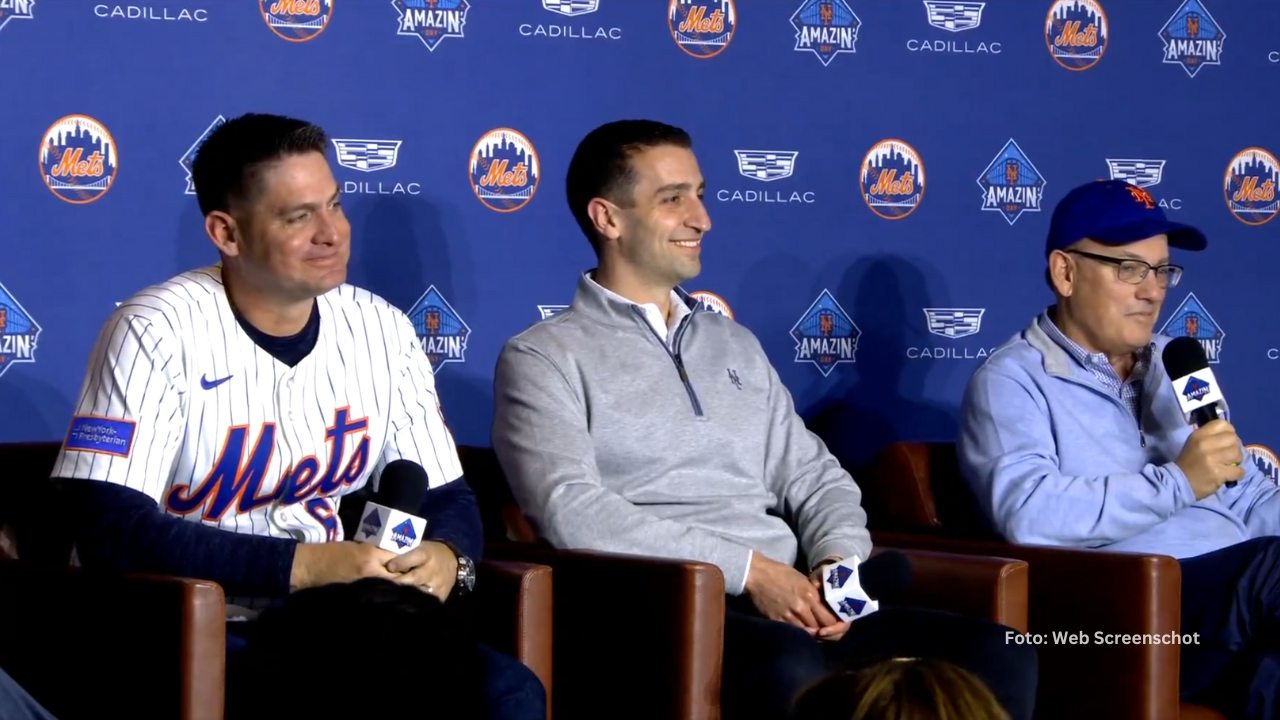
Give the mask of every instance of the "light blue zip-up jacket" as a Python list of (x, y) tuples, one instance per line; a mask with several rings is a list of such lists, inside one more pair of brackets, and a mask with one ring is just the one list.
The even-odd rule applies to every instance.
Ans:
[(1152, 363), (1143, 382), (1139, 421), (1120, 398), (1042, 330), (1038, 320), (998, 348), (973, 375), (964, 397), (958, 452), (962, 472), (997, 531), (1012, 542), (1156, 553), (1183, 558), (1210, 552), (1253, 537), (1280, 534), (1280, 491), (1249, 462), (1240, 483), (1197, 501), (1185, 475), (1175, 462), (1193, 428), (1184, 420), (1160, 357), (1169, 337), (1156, 335)]

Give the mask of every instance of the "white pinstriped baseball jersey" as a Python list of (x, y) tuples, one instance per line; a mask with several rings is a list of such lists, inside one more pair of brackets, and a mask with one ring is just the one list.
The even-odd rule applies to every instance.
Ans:
[(289, 367), (255, 344), (233, 315), (217, 265), (185, 273), (139, 292), (115, 310), (97, 340), (54, 476), (103, 480), (139, 490), (156, 500), (164, 512), (231, 531), (317, 542), (343, 539), (336, 504), (393, 459), (409, 459), (425, 468), (433, 488), (462, 475), (454, 440), (443, 420), (428, 359), (406, 315), (369, 291), (345, 284), (317, 298), (321, 326), (315, 348), (294, 367)]

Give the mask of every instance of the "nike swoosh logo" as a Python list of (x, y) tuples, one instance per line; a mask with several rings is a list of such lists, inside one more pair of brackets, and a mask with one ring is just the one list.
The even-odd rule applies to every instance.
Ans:
[(211, 390), (231, 379), (234, 375), (230, 375), (219, 379), (211, 381), (207, 379), (207, 376), (202, 376), (200, 383), (203, 389), (207, 390)]

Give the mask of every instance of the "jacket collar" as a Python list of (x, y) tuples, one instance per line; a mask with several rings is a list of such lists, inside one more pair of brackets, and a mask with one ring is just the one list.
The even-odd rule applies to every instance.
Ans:
[[(593, 320), (607, 324), (618, 325), (623, 324), (632, 325), (639, 316), (632, 308), (637, 307), (638, 303), (625, 302), (612, 298), (590, 279), (595, 271), (595, 267), (581, 274), (572, 303), (572, 308)], [(704, 311), (703, 305), (678, 286), (673, 289), (682, 302), (694, 313)]]

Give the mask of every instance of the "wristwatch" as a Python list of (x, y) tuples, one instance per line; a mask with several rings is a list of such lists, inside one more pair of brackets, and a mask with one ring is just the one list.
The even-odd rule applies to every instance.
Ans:
[(474, 562), (460, 551), (454, 544), (446, 541), (439, 541), (455, 553), (457, 564), (457, 574), (453, 594), (457, 596), (464, 596), (473, 590), (476, 579), (476, 570)]

